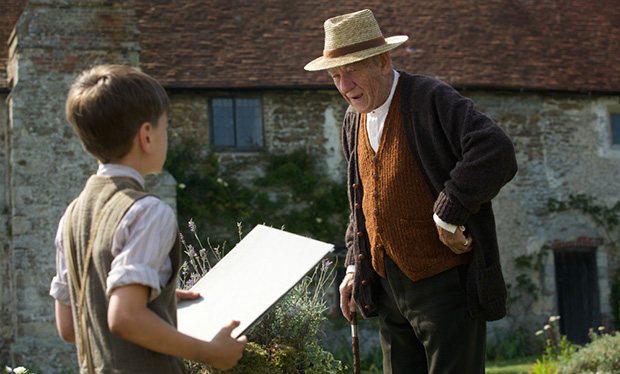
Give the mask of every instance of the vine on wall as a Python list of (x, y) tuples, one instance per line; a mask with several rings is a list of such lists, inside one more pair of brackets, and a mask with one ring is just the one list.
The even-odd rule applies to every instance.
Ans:
[(339, 243), (343, 241), (349, 211), (345, 183), (331, 180), (322, 166), (319, 158), (302, 150), (298, 150), (282, 155), (262, 155), (260, 161), (265, 164), (264, 175), (255, 177), (248, 182), (241, 182), (230, 169), (224, 170), (213, 153), (203, 152), (198, 144), (186, 143), (182, 149), (170, 150), (165, 168), (174, 176), (178, 183), (177, 197), (178, 217), (182, 228), (191, 218), (199, 226), (206, 230), (210, 239), (217, 242), (234, 241), (238, 236), (236, 222), (243, 222), (243, 227), (249, 230), (261, 223), (328, 242)]

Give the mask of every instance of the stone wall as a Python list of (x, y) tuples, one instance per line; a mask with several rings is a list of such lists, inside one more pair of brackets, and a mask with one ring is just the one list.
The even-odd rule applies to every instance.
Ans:
[[(515, 287), (515, 278), (519, 273), (515, 268), (514, 260), (517, 256), (537, 253), (545, 246), (551, 247), (554, 241), (569, 241), (581, 238), (604, 238), (603, 231), (582, 215), (576, 212), (549, 214), (547, 207), (549, 198), (566, 199), (569, 195), (582, 193), (596, 197), (599, 202), (609, 206), (620, 200), (617, 187), (620, 183), (620, 151), (610, 147), (608, 109), (620, 103), (620, 96), (565, 95), (557, 94), (464, 92), (474, 99), (480, 109), (490, 114), (510, 135), (515, 145), (519, 167), (519, 171), (515, 179), (503, 189), (494, 201), (503, 266), (508, 281)], [(527, 321), (542, 322), (551, 315), (557, 314), (557, 304), (553, 255), (550, 251), (546, 258), (542, 272), (531, 272), (527, 274), (541, 290), (541, 296), (524, 315), (519, 315), (518, 304), (511, 308), (512, 317), (497, 324), (505, 326), (522, 316)], [(604, 240), (604, 245), (596, 246), (599, 271), (599, 286), (601, 307), (604, 321), (609, 322), (610, 313), (609, 300), (610, 291), (607, 279), (617, 271), (618, 260), (607, 261), (610, 255), (608, 241)]]
[[(302, 149), (315, 155), (319, 155), (333, 180), (343, 177), (344, 163), (340, 146), (340, 123), (346, 109), (344, 101), (335, 90), (317, 91), (285, 91), (271, 90), (258, 92), (246, 92), (242, 94), (261, 98), (263, 109), (263, 121), (264, 149), (257, 152), (239, 152), (229, 151), (216, 153), (222, 166), (231, 170), (233, 176), (241, 180), (248, 180), (257, 175), (261, 175), (264, 162), (264, 155), (285, 153), (297, 149)], [(172, 104), (170, 116), (170, 151), (182, 150), (184, 142), (196, 142), (204, 146), (204, 152), (208, 151), (210, 143), (208, 102), (211, 97), (227, 96), (232, 93), (212, 91), (190, 93), (174, 91), (170, 93)]]
[(2, 350), (10, 365), (35, 365), (45, 372), (75, 367), (75, 349), (73, 345), (62, 343), (55, 329), (53, 299), (48, 296), (50, 281), (55, 272), (53, 239), (58, 221), (66, 205), (80, 190), (87, 177), (96, 167), (95, 159), (85, 154), (71, 128), (64, 119), (64, 102), (69, 85), (81, 70), (97, 63), (123, 63), (136, 65), (138, 60), (137, 29), (131, 12), (119, 2), (101, 1), (70, 1), (32, 0), (27, 6), (16, 26), (15, 37), (10, 41), (9, 72), (10, 93), (8, 107), (11, 112), (8, 157), (10, 161), (9, 170), (8, 195), (10, 235), (9, 242), (9, 278), (2, 277), (1, 289), (14, 290), (9, 305), (9, 313), (12, 317), (9, 350)]
[[(567, 241), (580, 237), (601, 238), (605, 235), (586, 218), (574, 212), (562, 214), (548, 214), (546, 207), (549, 198), (564, 199), (571, 194), (585, 193), (597, 197), (601, 203), (609, 205), (618, 200), (617, 188), (620, 169), (620, 151), (609, 146), (608, 108), (620, 103), (618, 96), (605, 96), (469, 91), (463, 93), (475, 100), (479, 109), (494, 118), (513, 140), (520, 169), (515, 179), (504, 188), (494, 202), (503, 265), (507, 282), (515, 286), (515, 278), (523, 271), (515, 269), (515, 257), (537, 253), (557, 239)], [(263, 104), (265, 153), (280, 153), (298, 147), (323, 155), (326, 166), (335, 179), (344, 177), (344, 168), (339, 141), (340, 122), (347, 106), (335, 90), (327, 91), (268, 91), (260, 93)], [(180, 146), (184, 139), (193, 139), (203, 143), (208, 150), (209, 140), (208, 98), (219, 94), (210, 92), (195, 93), (189, 94), (172, 94), (172, 148)], [(548, 252), (542, 272), (531, 272), (527, 274), (540, 289), (541, 296), (524, 315), (517, 304), (511, 310), (512, 317), (491, 326), (505, 327), (520, 317), (524, 317), (523, 323), (544, 321), (549, 315), (557, 313), (557, 300), (555, 296), (555, 272), (552, 253)], [(233, 175), (241, 178), (261, 174), (261, 153), (217, 153), (221, 161), (234, 171)], [(604, 244), (598, 247), (599, 285), (602, 312), (608, 317), (610, 312), (608, 275), (617, 272), (617, 259), (608, 260), (608, 246)]]
[(11, 289), (8, 282), (9, 276), (9, 265), (11, 262), (9, 258), (9, 243), (6, 239), (9, 235), (7, 223), (8, 223), (8, 208), (6, 198), (7, 159), (6, 157), (8, 121), (7, 108), (4, 104), (6, 98), (6, 94), (0, 94), (0, 198), (0, 280), (0, 321), (0, 363), (8, 362), (8, 358), (7, 353), (10, 342), (11, 332)]

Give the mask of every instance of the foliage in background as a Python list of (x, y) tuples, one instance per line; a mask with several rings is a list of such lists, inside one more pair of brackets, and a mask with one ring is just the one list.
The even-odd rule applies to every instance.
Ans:
[[(619, 234), (615, 231), (620, 225), (620, 201), (618, 201), (610, 207), (599, 204), (594, 197), (583, 194), (569, 195), (568, 199), (564, 201), (563, 200), (549, 199), (547, 206), (549, 212), (564, 212), (570, 210), (574, 210), (580, 212), (593, 221), (597, 227), (603, 229), (607, 240), (610, 243), (614, 257), (620, 256), (620, 248), (616, 240), (616, 235)], [(610, 301), (615, 327), (620, 326), (620, 270), (616, 268), (615, 276), (610, 280), (612, 291), (610, 297)]]
[(551, 316), (543, 329), (536, 332), (536, 335), (541, 337), (544, 341), (544, 350), (542, 355), (535, 363), (532, 368), (532, 374), (553, 374), (558, 373), (558, 367), (561, 363), (566, 362), (571, 359), (578, 347), (567, 340), (566, 336), (559, 334), (559, 329), (558, 322), (561, 316)]
[(620, 333), (616, 332), (614, 335), (606, 334), (602, 335), (592, 334), (592, 342), (579, 350), (566, 362), (560, 364), (559, 368), (559, 372), (569, 374), (620, 373)]
[(536, 355), (540, 355), (542, 351), (540, 347), (535, 343), (535, 338), (530, 329), (523, 326), (514, 326), (511, 328), (496, 332), (493, 336), (488, 339), (486, 350), (486, 357), (487, 361), (503, 361)]
[(193, 219), (199, 227), (209, 227), (214, 242), (234, 241), (237, 235), (231, 228), (238, 222), (244, 222), (245, 227), (253, 228), (257, 224), (263, 223), (275, 227), (285, 227), (288, 231), (310, 236), (316, 239), (329, 242), (341, 242), (346, 228), (348, 213), (346, 186), (330, 179), (318, 158), (302, 150), (298, 150), (284, 155), (266, 155), (258, 156), (265, 165), (264, 175), (255, 177), (244, 184), (229, 170), (223, 170), (215, 155), (204, 151), (198, 145), (185, 141), (183, 149), (173, 149), (169, 151), (165, 168), (174, 176), (178, 183), (177, 202), (179, 221), (186, 222)]
[[(311, 275), (306, 277), (263, 316), (258, 323), (254, 324), (246, 334), (250, 342), (246, 347), (243, 357), (235, 368), (227, 373), (285, 374), (294, 373), (320, 374), (325, 373), (343, 373), (345, 369), (340, 361), (336, 360), (331, 353), (323, 349), (320, 345), (321, 324), (326, 320), (325, 314), (326, 306), (325, 293), (333, 282), (335, 265), (330, 261), (324, 260)], [(188, 288), (210, 270), (223, 255), (220, 247), (213, 247), (208, 240), (206, 249), (198, 237), (195, 223), (190, 220), (189, 227), (194, 240), (190, 241), (183, 238), (182, 242), (187, 259), (182, 266), (180, 284), (181, 288)], [(185, 362), (190, 373), (224, 373), (221, 371), (204, 365), (191, 362)], [(238, 231), (241, 239), (241, 228), (239, 224)]]

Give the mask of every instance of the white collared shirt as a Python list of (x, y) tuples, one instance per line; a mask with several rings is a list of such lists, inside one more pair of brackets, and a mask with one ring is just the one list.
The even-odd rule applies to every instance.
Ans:
[[(148, 196), (135, 202), (120, 221), (114, 233), (111, 251), (114, 258), (106, 281), (106, 293), (108, 297), (113, 289), (122, 286), (132, 284), (141, 284), (150, 288), (149, 302), (153, 300), (161, 293), (161, 288), (168, 283), (172, 275), (172, 268), (169, 253), (176, 239), (177, 231), (176, 217), (171, 207), (159, 199), (153, 196)], [(65, 218), (64, 214), (59, 223), (55, 241), (57, 274), (53, 277), (50, 288), (50, 295), (63, 304), (70, 305), (70, 298), (68, 286), (68, 271), (65, 261), (62, 239), (62, 231)], [(114, 177), (121, 176), (130, 177), (138, 181), (144, 188), (144, 179), (135, 169), (117, 164), (100, 164), (96, 175)]]

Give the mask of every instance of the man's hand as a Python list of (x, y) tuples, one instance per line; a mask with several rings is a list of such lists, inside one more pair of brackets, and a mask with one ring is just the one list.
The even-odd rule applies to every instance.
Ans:
[(352, 293), (354, 281), (354, 273), (347, 273), (344, 278), (339, 287), (340, 295), (340, 307), (343, 315), (349, 322), (351, 319), (351, 312), (355, 310), (356, 307), (355, 302), (352, 297)]
[(436, 225), (437, 230), (440, 241), (447, 246), (456, 254), (462, 254), (471, 251), (473, 241), (471, 237), (465, 236), (464, 232), (459, 228), (453, 233), (451, 233), (440, 226)]

